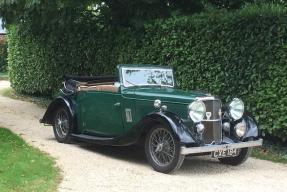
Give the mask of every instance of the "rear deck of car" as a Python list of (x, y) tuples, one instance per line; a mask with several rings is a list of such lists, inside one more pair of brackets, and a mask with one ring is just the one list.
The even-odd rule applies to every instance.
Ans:
[(111, 83), (104, 83), (103, 85), (103, 83), (88, 85), (80, 85), (77, 89), (77, 91), (101, 91), (112, 92), (116, 92), (114, 93), (118, 92), (119, 88), (114, 85), (114, 82), (109, 82)]
[(76, 83), (75, 87), (77, 92), (82, 91), (98, 91), (113, 92), (116, 93), (120, 89), (113, 84), (118, 80), (118, 77), (114, 76), (104, 76), (92, 77), (74, 76), (67, 76), (66, 79), (66, 81), (71, 81), (76, 82), (75, 85)]

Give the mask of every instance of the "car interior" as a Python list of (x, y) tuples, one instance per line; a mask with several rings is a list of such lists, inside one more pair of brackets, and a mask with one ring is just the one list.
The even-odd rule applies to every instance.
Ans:
[(72, 93), (82, 91), (97, 91), (114, 92), (118, 92), (119, 88), (120, 87), (115, 85), (115, 82), (118, 82), (118, 77), (114, 76), (99, 76), (95, 77), (89, 76), (73, 76), (69, 75), (71, 76), (65, 76), (64, 88), (62, 91), (65, 93)]

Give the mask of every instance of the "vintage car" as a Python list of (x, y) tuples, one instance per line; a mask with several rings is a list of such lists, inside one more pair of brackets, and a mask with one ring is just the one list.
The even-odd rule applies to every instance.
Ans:
[(83, 76), (67, 76), (59, 96), (49, 105), (47, 110), (40, 122), (48, 125), (52, 125), (56, 139), (61, 143), (69, 143), (73, 138), (98, 144), (106, 145), (125, 146), (143, 142), (148, 163), (157, 171), (167, 173), (180, 168), (186, 155), (210, 155), (214, 158), (218, 158), (221, 163), (232, 165), (239, 165), (247, 159), (253, 147), (262, 145), (262, 141), (259, 137), (257, 124), (254, 119), (245, 112), (244, 105), (240, 99), (235, 98), (225, 105), (222, 104), (220, 99), (208, 93), (196, 91), (186, 91), (177, 89), (172, 68), (160, 66), (142, 65), (118, 65), (118, 76), (87, 77)]

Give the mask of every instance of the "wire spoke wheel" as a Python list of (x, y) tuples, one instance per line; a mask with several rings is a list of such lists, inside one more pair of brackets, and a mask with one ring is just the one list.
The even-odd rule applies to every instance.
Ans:
[(161, 124), (154, 124), (154, 125), (150, 130), (147, 135), (145, 143), (145, 151), (147, 158), (147, 159), (150, 164), (156, 171), (164, 173), (168, 173), (173, 172), (179, 169), (181, 166), (184, 160), (185, 156), (181, 154), (180, 150), (181, 146), (179, 141), (176, 137), (173, 132), (168, 126)]
[(167, 129), (163, 128), (156, 128), (152, 133), (149, 139), (149, 148), (150, 154), (153, 160), (157, 165), (162, 166), (166, 166), (170, 164), (171, 164), (175, 157), (175, 142), (172, 135), (171, 134)]
[(66, 138), (67, 135), (69, 130), (69, 118), (67, 112), (64, 110), (59, 110), (55, 118), (55, 129), (57, 136), (61, 138), (62, 139)]

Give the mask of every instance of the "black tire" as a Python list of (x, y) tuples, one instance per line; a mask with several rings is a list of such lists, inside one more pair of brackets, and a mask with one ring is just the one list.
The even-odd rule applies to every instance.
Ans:
[(53, 129), (56, 140), (60, 143), (70, 143), (71, 141), (71, 136), (73, 124), (72, 123), (72, 117), (69, 111), (66, 106), (60, 106), (56, 111), (53, 122)]
[[(145, 151), (147, 159), (149, 163), (153, 168), (155, 170), (162, 173), (169, 173), (175, 171), (180, 168), (184, 160), (185, 156), (180, 154), (180, 147), (181, 147), (179, 142), (175, 137), (172, 131), (167, 127), (163, 125), (157, 124), (149, 131), (145, 140)], [(162, 133), (162, 138), (161, 136)]]
[(239, 165), (243, 163), (247, 160), (250, 155), (252, 151), (252, 148), (242, 148), (240, 151), (238, 156), (233, 157), (219, 158), (219, 161), (224, 164), (235, 166)]

